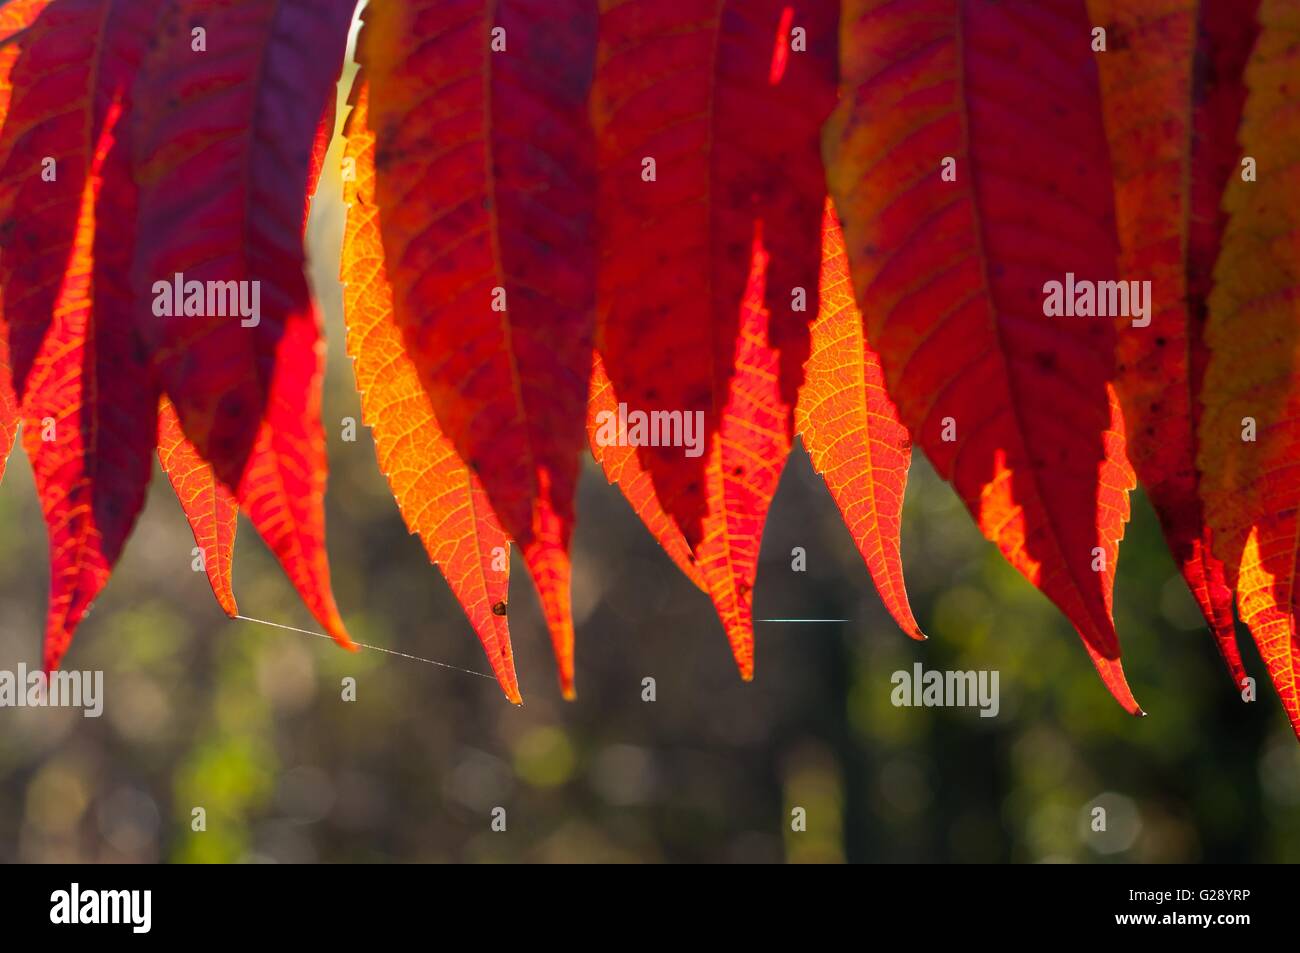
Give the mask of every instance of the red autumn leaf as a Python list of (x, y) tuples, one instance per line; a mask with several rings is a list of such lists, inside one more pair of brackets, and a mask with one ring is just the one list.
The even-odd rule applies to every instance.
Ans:
[(609, 483), (616, 484), (637, 515), (677, 567), (698, 587), (708, 591), (694, 556), (681, 531), (662, 507), (649, 475), (640, 465), (636, 448), (615, 442), (604, 444), (596, 438), (602, 422), (618, 417), (618, 402), (597, 352), (593, 357), (587, 424), (592, 454), (603, 470)]
[[(14, 90), (3, 134), (5, 175), (0, 198), (13, 222), (2, 257), (10, 351), (21, 397), (24, 439), (49, 532), (51, 577), (44, 655), (46, 669), (57, 668), (75, 629), (108, 578), (143, 503), (152, 465), (156, 407), (145, 353), (135, 327), (129, 281), (135, 204), (126, 132), (131, 106), (130, 86), (157, 11), (157, 3), (143, 2), (131, 6), (58, 0), (35, 22), (12, 71)], [(84, 33), (94, 54), (88, 63), (68, 62), (65, 44)], [(71, 232), (64, 221), (70, 188), (78, 192)], [(57, 144), (76, 125), (75, 150), (58, 151)], [(63, 260), (49, 254), (50, 247), (63, 250)], [(113, 221), (116, 231), (95, 227)]]
[[(602, 4), (601, 43), (593, 101), (600, 166), (602, 257), (601, 349), (604, 366), (618, 398), (632, 411), (671, 410), (705, 413), (708, 435), (716, 432), (731, 370), (758, 222), (775, 267), (765, 302), (784, 328), (790, 325), (792, 288), (815, 288), (823, 195), (821, 166), (815, 151), (816, 128), (833, 101), (834, 12), (821, 3), (783, 20), (784, 4), (773, 2), (712, 4), (681, 0), (675, 3), (636, 0)], [(702, 538), (701, 524), (707, 508), (703, 455), (684, 467), (680, 447), (642, 447), (640, 456), (665, 507), (693, 546)], [(791, 19), (804, 25), (814, 46), (778, 69), (779, 31)], [(782, 384), (806, 354), (806, 319), (802, 355), (792, 346)], [(784, 134), (776, 137), (751, 120), (759, 113)]]
[[(1073, 273), (1092, 282), (1115, 278), (1116, 239), (1097, 75), (1088, 43), (1091, 26), (1082, 0), (1047, 0), (1033, 4), (961, 4), (948, 0), (901, 4), (848, 0), (843, 3), (841, 104), (825, 130), (829, 185), (841, 218), (868, 339), (880, 355), (888, 389), (912, 435), (1012, 565), (1056, 603), (1074, 624), (1105, 683), (1127, 711), (1140, 712), (1124, 678), (1111, 610), (1114, 570), (1134, 478), (1123, 451), (1122, 425), (1106, 386), (1114, 367), (1115, 329), (1107, 319), (1045, 316), (1044, 285)], [(945, 181), (945, 157), (956, 177)]]
[(754, 677), (752, 603), (763, 526), (791, 446), (792, 405), (782, 399), (780, 388), (780, 353), (768, 344), (775, 320), (763, 305), (770, 258), (758, 235), (753, 245), (753, 264), (743, 302), (733, 357), (734, 369), (729, 377), (716, 438), (707, 445), (705, 473), (708, 506), (701, 525), (703, 536), (694, 548), (700, 570), (723, 625), (741, 676), (747, 680)]
[(316, 193), (328, 151), (331, 144), (336, 123), (336, 95), (327, 95), (313, 138), (306, 190), (307, 206), (304, 215), (304, 222), (310, 211), (310, 204)]
[(409, 529), (419, 535), (432, 562), (438, 565), (474, 627), (501, 686), (510, 702), (521, 704), (504, 606), (508, 596), (508, 539), (494, 515), (479, 479), (462, 463), (449, 439), (440, 432), (431, 403), (393, 317), (393, 294), (386, 277), (375, 192), (374, 134), (368, 127), (366, 88), (359, 86), (347, 125), (345, 156), (352, 161), (344, 181), (344, 198), (348, 208), (341, 267), (348, 338), (365, 423), (372, 428), (378, 460)]
[(1200, 463), (1206, 516), (1214, 535), (1215, 554), (1225, 562), (1229, 584), (1236, 589), (1240, 617), (1250, 629), (1298, 738), (1300, 734), (1300, 587), (1300, 367), (1300, 121), (1294, 84), (1300, 73), (1300, 7), (1286, 0), (1260, 0), (1259, 37), (1245, 70), (1248, 96), (1238, 136), (1241, 152), (1253, 170), (1238, 165), (1229, 179), (1223, 205), (1229, 216), (1215, 270), (1206, 336), (1211, 355), (1204, 379), (1204, 414), (1200, 423)]
[(10, 78), (12, 68), (18, 56), (23, 35), (52, 0), (10, 0), (0, 6), (0, 121), (7, 112), (12, 89)]
[[(319, 118), (335, 91), (354, 3), (340, 0), (172, 0), (138, 81), (137, 174), (140, 184), (139, 243), (135, 266), (136, 288), (154, 294), (154, 316), (144, 326), (156, 371), (188, 438), (236, 498), (320, 624), (342, 645), (352, 646), (332, 597), (324, 539), (325, 442), (320, 417), (322, 358), (318, 316), (303, 271), (304, 204)], [(180, 310), (194, 289), (226, 295), (223, 307)], [(241, 296), (238, 315), (229, 296), (235, 287)]]
[(1206, 304), (1226, 218), (1219, 208), (1225, 182), (1238, 165), (1236, 131), (1245, 97), (1243, 69), (1257, 32), (1253, 17), (1258, 0), (1176, 0), (1138, 5), (1111, 0), (1089, 0), (1094, 20), (1106, 29), (1108, 50), (1098, 57), (1114, 173), (1123, 278), (1151, 281), (1149, 327), (1120, 325), (1117, 388), (1131, 435), (1129, 455), (1156, 511), (1176, 561), (1211, 628), (1235, 684), (1241, 685), (1246, 675), (1236, 641), (1232, 593), (1221, 561), (1214, 557), (1198, 490), (1196, 429), (1201, 415), (1201, 388), (1208, 351), (1203, 338)]
[[(626, 420), (679, 419), (683, 439), (694, 420), (703, 421), (695, 446), (638, 445), (638, 467), (648, 473), (660, 505), (690, 546), (726, 631), (743, 678), (753, 673), (752, 596), (763, 524), (791, 443), (794, 402), (808, 350), (808, 315), (794, 309), (796, 290), (807, 296), (817, 283), (824, 181), (818, 150), (819, 127), (835, 101), (835, 9), (831, 4), (636, 0), (601, 3), (601, 41), (592, 104), (600, 175), (601, 234), (599, 344), (603, 368)], [(789, 55), (792, 25), (804, 35), (798, 54)]]
[(158, 459), (183, 509), (203, 558), (205, 571), (219, 606), (232, 618), (239, 614), (232, 588), (232, 564), (238, 514), (238, 502), (216, 477), (212, 468), (185, 437), (174, 409), (165, 396), (160, 403), (158, 421)]
[[(12, 91), (10, 75), (19, 53), (18, 35), (29, 27), (50, 0), (16, 0), (0, 7), (0, 125), (7, 114)], [(12, 383), (8, 350), (8, 332), (4, 322), (2, 293), (0, 293), (0, 479), (3, 478), (6, 463), (18, 431), (19, 411)]]
[(7, 461), (18, 431), (19, 417), (19, 409), (13, 392), (9, 369), (7, 337), (2, 324), (0, 324), (0, 481), (3, 478)]
[[(221, 482), (212, 467), (186, 437), (171, 401), (163, 397), (159, 406), (159, 462), (173, 489), (203, 555), (204, 570), (222, 611), (232, 619), (240, 613), (231, 584), (233, 569), (235, 534), (239, 521), (239, 502)], [(325, 155), (334, 136), (334, 97), (327, 95), (312, 143), (312, 156), (307, 175), (307, 214), (325, 163)]]
[[(0, 286), (6, 306), (10, 357), (15, 393), (24, 398), (34, 362), (51, 323), (76, 236), (90, 167), (110, 108), (126, 94), (158, 5), (154, 0), (145, 0), (134, 6), (112, 0), (58, 0), (43, 10), (21, 39), (12, 69), (13, 85), (0, 138), (0, 236)], [(24, 3), (12, 12), (21, 20), (31, 13), (32, 6)]]
[[(597, 458), (671, 557), (715, 602), (743, 677), (753, 675), (752, 598), (763, 526), (797, 425), (895, 619), (919, 637), (903, 588), (899, 524), (911, 439), (926, 451), (1009, 561), (1066, 612), (1115, 697), (1136, 713), (1120, 664), (1110, 598), (1133, 480), (1113, 377), (1134, 439), (1134, 455), (1176, 557), (1238, 678), (1230, 600), (1232, 586), (1297, 731), (1298, 374), (1295, 62), (1300, 18), (1290, 0), (1155, 0), (1139, 8), (1106, 0), (1045, 0), (1032, 4), (859, 0), (812, 0), (372, 0), (360, 46), (376, 95), (353, 116), (344, 274), (350, 351), (379, 460), (403, 515), (466, 609), (507, 698), (519, 699), (505, 616), (509, 539), (516, 538), (540, 593), (566, 696), (574, 691), (569, 553), (583, 424)], [(329, 633), (350, 646), (331, 596), (322, 517), (325, 474), (319, 324), (303, 272), (304, 203), (314, 192), (334, 128), (335, 91), (353, 0), (18, 0), (0, 7), (0, 227), (0, 452), (7, 450), (19, 414), (51, 540), (52, 577), (45, 664), (54, 667), (116, 561), (142, 502), (155, 444), (196, 534), (219, 602), (234, 613), (229, 567), (238, 500)], [(1151, 329), (1111, 314), (1074, 316), (1075, 288), (1118, 276), (1153, 281)], [(843, 237), (824, 201), (827, 183), (844, 220)], [(1106, 26), (1110, 49), (1092, 54), (1096, 23)]]
[(819, 311), (811, 330), (811, 352), (796, 410), (798, 433), (816, 471), (822, 475), (866, 564), (887, 609), (909, 637), (925, 639), (912, 613), (905, 589), (900, 547), (903, 501), (911, 455), (910, 437), (885, 389), (879, 358), (864, 339), (862, 317), (856, 306), (841, 229), (829, 200), (825, 216)]
[(574, 694), (569, 545), (574, 518), (573, 500), (581, 453), (594, 316), (592, 163), (587, 102), (596, 25), (595, 8), (588, 0), (496, 4), (481, 0), (379, 1), (365, 9), (358, 55), (369, 84), (371, 125), (376, 132), (376, 192), (395, 319), (441, 426), (463, 460), (476, 472), (505, 530), (519, 545), (540, 595), (566, 697)]
[(116, 120), (110, 118), (92, 163), (71, 258), (48, 333), (34, 363), (23, 405), (23, 438), (50, 536), (51, 580), (44, 653), (45, 668), (56, 669), (78, 624), (105, 583), (141, 508), (151, 471), (156, 403), (148, 389), (139, 386), (149, 375), (130, 323), (129, 299), (122, 299), (107, 272), (110, 262), (122, 267), (121, 252), (129, 254), (130, 244), (110, 247), (95, 230), (95, 220), (122, 193), (105, 185)]

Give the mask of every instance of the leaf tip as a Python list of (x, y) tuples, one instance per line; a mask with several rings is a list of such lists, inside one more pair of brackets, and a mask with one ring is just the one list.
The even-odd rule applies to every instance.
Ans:
[(1086, 643), (1086, 647), (1103, 682), (1112, 695), (1125, 711), (1136, 717), (1145, 717), (1146, 714), (1135, 698), (1129, 686), (1119, 658), (1108, 658)]
[(339, 618), (335, 616), (326, 625), (326, 631), (338, 645), (351, 652), (356, 652), (360, 651), (361, 646), (353, 641)]
[(512, 660), (508, 658), (501, 667), (494, 666), (494, 672), (496, 679), (508, 702), (515, 707), (523, 707), (523, 702)]
[(240, 615), (237, 603), (232, 593), (228, 591), (224, 593), (217, 593), (217, 600), (220, 607), (229, 619), (236, 619)]
[(737, 656), (736, 661), (737, 667), (742, 681), (749, 683), (753, 682), (754, 678), (754, 661), (753, 661), (752, 653), (744, 657)]

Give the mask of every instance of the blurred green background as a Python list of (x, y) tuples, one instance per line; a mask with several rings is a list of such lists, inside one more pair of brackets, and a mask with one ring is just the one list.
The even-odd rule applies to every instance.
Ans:
[[(374, 652), (347, 653), (323, 639), (224, 618), (191, 560), (193, 538), (161, 473), (112, 581), (81, 628), (64, 667), (105, 672), (105, 716), (90, 720), (71, 710), (0, 709), (0, 861), (714, 861), (1226, 861), (1300, 861), (1300, 751), (1247, 634), (1240, 634), (1260, 701), (1241, 703), (1140, 493), (1122, 551), (1115, 605), (1129, 679), (1149, 718), (1131, 719), (1109, 698), (1068, 622), (985, 543), (959, 501), (918, 454), (908, 490), (903, 544), (912, 606), (930, 642), (910, 642), (886, 615), (825, 487), (796, 449), (766, 525), (755, 617), (845, 618), (847, 624), (757, 624), (757, 680), (741, 683), (709, 600), (680, 575), (590, 460), (581, 485), (574, 553), (578, 701), (562, 703), (535, 594), (515, 555), (509, 611), (525, 707), (512, 708), (492, 681)], [(345, 350), (337, 265), (343, 218), (334, 161), (310, 223), (311, 274), (325, 313), (329, 351), (324, 422), (330, 437), (329, 540), (336, 593), (354, 638), (478, 671), (489, 670), (472, 631), (438, 572), (401, 522), (363, 426), (345, 443), (343, 418), (361, 419)], [(0, 669), (38, 665), (47, 585), (46, 536), (22, 450), (14, 452), (0, 496)], [(920, 660), (926, 668), (1000, 671), (1001, 714), (982, 720), (975, 709), (893, 708), (891, 674)], [(314, 630), (315, 625), (255, 535), (242, 522), (235, 563), (235, 592), (246, 615)], [(791, 571), (792, 547), (806, 548), (807, 572)], [(1092, 808), (1106, 808), (1107, 831), (1091, 831)], [(791, 832), (792, 808), (806, 809), (807, 831)], [(341, 700), (343, 677), (357, 679), (357, 701)], [(657, 701), (642, 702), (643, 677), (656, 678)], [(506, 808), (507, 831), (491, 830), (493, 808)], [(191, 831), (193, 807), (206, 809), (206, 831)]]

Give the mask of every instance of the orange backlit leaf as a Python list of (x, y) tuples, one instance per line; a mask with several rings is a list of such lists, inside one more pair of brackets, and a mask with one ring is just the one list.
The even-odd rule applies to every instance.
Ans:
[(752, 605), (763, 526), (791, 447), (793, 407), (783, 399), (780, 384), (780, 353), (769, 345), (772, 317), (764, 305), (769, 256), (757, 236), (753, 246), (753, 264), (743, 303), (732, 362), (734, 369), (728, 380), (718, 431), (705, 447), (707, 507), (702, 523), (703, 537), (694, 549), (707, 589), (721, 619), (742, 679), (751, 680), (754, 674)]
[(1134, 479), (1124, 453), (1122, 422), (1107, 387), (1114, 368), (1115, 329), (1108, 319), (1046, 316), (1044, 286), (1074, 273), (1091, 281), (1115, 278), (1117, 243), (1097, 73), (1087, 41), (1091, 26), (1083, 0), (1047, 0), (1032, 4), (971, 4), (933, 0), (905, 4), (844, 0), (841, 33), (842, 99), (825, 132), (828, 179), (843, 228), (867, 338), (880, 356), (887, 386), (912, 437), (957, 492), (1008, 561), (1062, 609), (1078, 631), (1106, 686), (1128, 712), (1140, 712), (1124, 678), (1111, 608), (1115, 566)]
[(332, 142), (336, 123), (337, 95), (327, 95), (317, 125), (313, 138), (306, 190), (307, 209), (304, 218), (310, 211), (310, 204), (316, 193), (329, 149)]
[(438, 565), (478, 635), (500, 685), (510, 701), (521, 704), (506, 616), (498, 610), (508, 599), (508, 538), (501, 528), (477, 477), (462, 463), (449, 439), (440, 431), (431, 403), (393, 317), (392, 292), (386, 277), (375, 192), (374, 134), (367, 126), (367, 97), (364, 87), (357, 88), (346, 132), (345, 157), (352, 160), (343, 196), (348, 207), (341, 268), (349, 354), (352, 358), (365, 421), (371, 428), (381, 471), (385, 474), (407, 526), (420, 536), (431, 561)]
[(1211, 279), (1226, 217), (1219, 209), (1225, 183), (1239, 163), (1236, 133), (1245, 96), (1243, 69), (1257, 31), (1254, 19), (1257, 0), (1166, 0), (1137, 4), (1114, 0), (1089, 0), (1094, 20), (1106, 27), (1111, 49), (1098, 58), (1114, 174), (1122, 278), (1151, 281), (1149, 326), (1133, 326), (1130, 318), (1120, 318), (1116, 385), (1130, 433), (1129, 454), (1153, 505), (1176, 561), (1212, 631), (1235, 684), (1240, 687), (1246, 675), (1236, 640), (1232, 593), (1221, 561), (1214, 557), (1198, 491), (1197, 428), (1201, 414), (1201, 386), (1208, 354), (1203, 335)]
[(203, 555), (205, 571), (217, 601), (225, 613), (232, 618), (239, 614), (232, 588), (232, 564), (238, 514), (238, 501), (216, 477), (211, 467), (185, 437), (174, 409), (165, 396), (160, 401), (158, 421), (158, 456), (160, 464), (174, 490), (193, 533), (195, 541)]
[(903, 501), (911, 455), (910, 437), (885, 389), (879, 359), (864, 339), (862, 318), (855, 301), (842, 233), (831, 202), (827, 201), (818, 315), (812, 326), (811, 352), (796, 410), (797, 431), (816, 471), (821, 474), (845, 521), (888, 611), (911, 638), (925, 639), (912, 613), (905, 589), (900, 547)]
[(505, 531), (518, 543), (542, 601), (565, 697), (574, 696), (574, 672), (569, 550), (582, 445), (594, 322), (594, 174), (587, 100), (595, 45), (596, 9), (590, 0), (498, 4), (485, 0), (379, 0), (366, 6), (357, 55), (369, 83), (371, 124), (376, 131), (376, 198), (382, 214), (384, 248), (396, 320), (443, 431), (480, 480)]
[(640, 465), (636, 448), (620, 443), (603, 443), (596, 437), (602, 423), (618, 414), (617, 400), (597, 352), (594, 356), (588, 412), (588, 433), (593, 456), (601, 466), (609, 483), (616, 484), (636, 514), (673, 562), (697, 587), (707, 590), (706, 584), (693, 555), (681, 531), (664, 510), (657, 497), (649, 475)]
[(1229, 180), (1223, 203), (1229, 217), (1215, 270), (1206, 335), (1211, 354), (1204, 381), (1200, 458), (1206, 517), (1214, 534), (1215, 554), (1226, 563), (1228, 582), (1236, 588), (1239, 613), (1252, 634), (1294, 729), (1300, 737), (1300, 590), (1296, 589), (1300, 567), (1300, 194), (1300, 103), (1295, 82), (1300, 73), (1300, 6), (1285, 0), (1260, 0), (1260, 33), (1246, 69), (1247, 100), (1238, 136), (1242, 156), (1256, 162), (1256, 180), (1244, 181), (1241, 165)]

